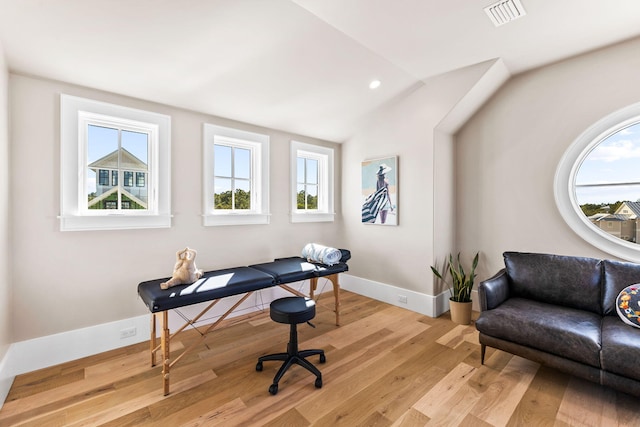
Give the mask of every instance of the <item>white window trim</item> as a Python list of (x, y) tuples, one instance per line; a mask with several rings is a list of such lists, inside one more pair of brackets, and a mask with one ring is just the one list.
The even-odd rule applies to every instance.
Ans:
[[(292, 140), (290, 147), (290, 189), (291, 223), (318, 222), (333, 222), (335, 218), (334, 205), (334, 150), (330, 148), (314, 145)], [(300, 156), (311, 158), (318, 160), (319, 185), (318, 192), (318, 210), (303, 210), (297, 209), (297, 158)]]
[(584, 214), (579, 206), (575, 192), (575, 185), (576, 175), (583, 161), (596, 146), (606, 138), (616, 132), (632, 124), (640, 121), (640, 103), (636, 103), (610, 114), (595, 123), (578, 136), (564, 154), (557, 167), (554, 182), (554, 193), (556, 204), (561, 215), (571, 229), (587, 242), (608, 253), (633, 262), (640, 262), (640, 244), (631, 243), (611, 235), (592, 224)]
[[(62, 94), (61, 99), (61, 200), (60, 231), (105, 230), (136, 229), (143, 228), (171, 228), (170, 178), (170, 148), (171, 118), (165, 115)], [(82, 186), (84, 182), (82, 175), (85, 165), (84, 151), (80, 138), (82, 116), (109, 117), (134, 125), (141, 123), (148, 124), (157, 129), (157, 148), (150, 148), (150, 165), (156, 160), (157, 169), (150, 171), (150, 180), (155, 180), (155, 194), (149, 194), (149, 198), (155, 198), (149, 203), (155, 208), (142, 212), (119, 213), (89, 212), (84, 208), (81, 198), (84, 193)]]
[[(269, 136), (261, 134), (204, 123), (203, 129), (203, 226), (210, 226), (265, 224), (269, 224), (270, 217), (269, 212)], [(248, 211), (238, 210), (234, 211), (222, 210), (215, 211), (212, 207), (214, 203), (214, 146), (215, 142), (228, 143), (245, 148), (249, 148), (252, 152), (252, 187), (251, 196), (253, 209)]]

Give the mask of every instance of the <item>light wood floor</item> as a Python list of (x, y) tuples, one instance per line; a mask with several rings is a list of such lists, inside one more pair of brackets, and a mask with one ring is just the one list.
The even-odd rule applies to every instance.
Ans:
[[(268, 388), (280, 362), (266, 362), (262, 372), (255, 371), (256, 357), (268, 353), (285, 351), (289, 327), (271, 322), (267, 312), (236, 320), (209, 336), (201, 347), (181, 361), (172, 371), (172, 393), (164, 398), (159, 367), (150, 368), (146, 342), (18, 376), (0, 413), (0, 426), (69, 426), (92, 425), (127, 426), (143, 425), (172, 426), (222, 425), (227, 426), (415, 426), (430, 425), (453, 426), (578, 426), (640, 425), (640, 406), (637, 399), (564, 374), (497, 350), (488, 350), (486, 365), (480, 366), (477, 336), (474, 326), (456, 326), (445, 316), (434, 319), (341, 290), (342, 306), (342, 326), (336, 328), (326, 293), (320, 300), (315, 321), (316, 329), (299, 324), (301, 348), (324, 348), (328, 362), (319, 365), (316, 356), (311, 360), (322, 370), (324, 385), (321, 389), (314, 388), (314, 376), (296, 365), (282, 379), (277, 396), (269, 395)], [(191, 330), (172, 346), (174, 356), (198, 335)]]

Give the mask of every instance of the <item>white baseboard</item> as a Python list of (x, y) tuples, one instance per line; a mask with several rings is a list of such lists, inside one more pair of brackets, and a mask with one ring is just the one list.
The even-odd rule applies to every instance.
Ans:
[(11, 351), (11, 346), (3, 358), (0, 362), (0, 409), (1, 409), (7, 397), (14, 380), (16, 376), (9, 373), (8, 365)]
[[(449, 295), (448, 291), (436, 296), (429, 295), (413, 291), (387, 284), (357, 277), (346, 274), (342, 274), (340, 280), (341, 288), (390, 304), (433, 317), (437, 317), (449, 310), (448, 301)], [(401, 302), (402, 297), (406, 297), (406, 302)]]
[[(432, 317), (438, 317), (449, 310), (449, 300), (450, 294), (448, 290), (439, 294), (434, 296), (413, 291), (387, 284), (357, 277), (346, 274), (342, 274), (340, 280), (341, 288), (362, 295), (393, 305), (411, 310)], [(472, 291), (473, 309), (478, 311), (477, 299), (477, 291)], [(402, 297), (406, 297), (406, 302), (401, 302)]]
[[(56, 334), (19, 342), (13, 343), (10, 349), (9, 367), (14, 375), (18, 375), (62, 363), (144, 341), (149, 339), (150, 324), (148, 315), (144, 315)], [(135, 335), (121, 339), (120, 331), (133, 328), (137, 329)]]

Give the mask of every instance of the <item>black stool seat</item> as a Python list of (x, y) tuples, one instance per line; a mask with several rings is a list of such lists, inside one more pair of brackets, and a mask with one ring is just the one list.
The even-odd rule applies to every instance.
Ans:
[(298, 364), (308, 370), (316, 376), (315, 387), (322, 388), (322, 379), (321, 372), (305, 358), (314, 355), (320, 355), (319, 359), (320, 363), (325, 363), (326, 359), (324, 351), (320, 349), (304, 350), (298, 350), (297, 324), (307, 322), (315, 317), (315, 302), (311, 299), (303, 297), (287, 297), (274, 300), (270, 305), (270, 318), (276, 322), (290, 325), (290, 337), (286, 353), (279, 353), (267, 355), (259, 357), (256, 367), (256, 371), (263, 371), (263, 361), (269, 361), (276, 360), (284, 362), (274, 377), (273, 383), (269, 388), (269, 392), (274, 396), (278, 390), (278, 383), (288, 368), (294, 364)]
[(315, 317), (315, 302), (311, 299), (300, 297), (286, 297), (288, 298), (275, 299), (270, 305), (270, 318), (276, 322), (286, 324), (297, 324), (307, 322)]

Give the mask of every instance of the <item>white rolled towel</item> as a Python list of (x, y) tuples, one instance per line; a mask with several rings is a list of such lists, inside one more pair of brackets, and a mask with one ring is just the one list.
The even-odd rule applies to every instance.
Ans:
[(307, 243), (302, 251), (302, 257), (307, 259), (310, 262), (322, 263), (330, 266), (339, 263), (342, 257), (342, 252), (338, 249), (321, 245), (316, 243)]

